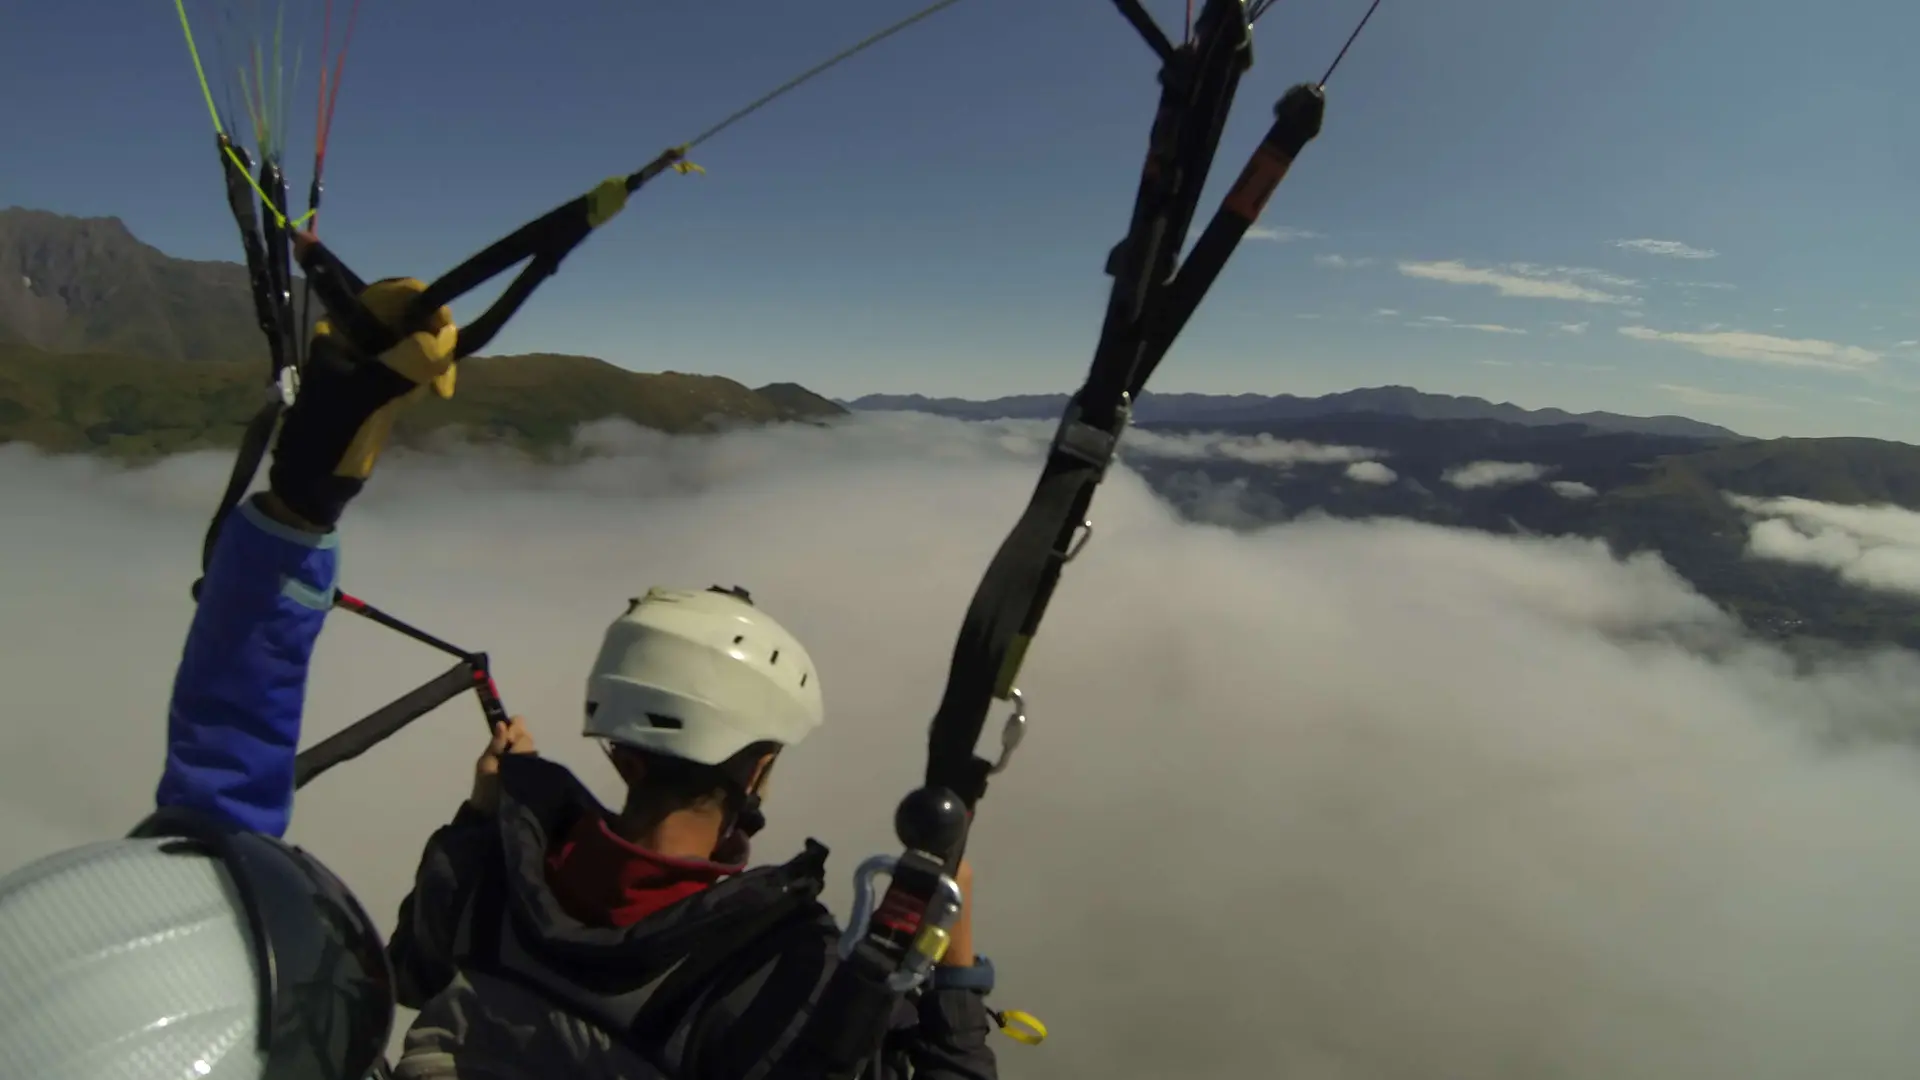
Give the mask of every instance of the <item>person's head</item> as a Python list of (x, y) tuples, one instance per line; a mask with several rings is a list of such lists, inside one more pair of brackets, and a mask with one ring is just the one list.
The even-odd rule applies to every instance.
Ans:
[(776, 756), (822, 724), (824, 713), (819, 681), (808, 652), (794, 636), (753, 603), (746, 589), (713, 587), (703, 590), (654, 589), (634, 600), (607, 631), (587, 685), (584, 735), (601, 740), (629, 791), (621, 816), (629, 831), (646, 832), (672, 817), (712, 822), (716, 842), (751, 835), (760, 826), (759, 804)]
[(44, 1080), (167, 1077), (237, 1080), (301, 1077), (310, 1080), (361, 1080), (381, 1062), (393, 1017), (393, 981), (378, 928), (341, 882), (310, 856), (271, 837), (226, 828), (189, 813), (163, 810), (125, 838), (57, 852), (0, 879), (0, 1072)]

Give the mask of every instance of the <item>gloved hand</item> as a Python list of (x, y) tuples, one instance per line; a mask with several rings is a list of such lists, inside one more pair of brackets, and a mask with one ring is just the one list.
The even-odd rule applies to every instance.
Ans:
[[(436, 310), (424, 330), (408, 335), (374, 358), (364, 355), (326, 319), (317, 324), (295, 402), (284, 413), (269, 474), (270, 490), (292, 513), (324, 530), (333, 528), (348, 502), (360, 492), (385, 445), (400, 411), (429, 393), (450, 399), (455, 385), (454, 355), (458, 332), (448, 308)], [(425, 291), (425, 284), (410, 277), (376, 281), (359, 295), (367, 310), (384, 324), (395, 328), (413, 299)]]

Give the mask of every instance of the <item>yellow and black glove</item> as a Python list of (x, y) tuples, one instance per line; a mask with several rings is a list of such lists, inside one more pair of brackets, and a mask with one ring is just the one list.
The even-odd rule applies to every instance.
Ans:
[[(448, 308), (440, 307), (423, 326), (377, 356), (366, 356), (327, 321), (317, 323), (296, 399), (283, 416), (269, 475), (270, 489), (295, 515), (326, 530), (334, 527), (348, 502), (361, 491), (388, 439), (400, 411), (429, 393), (448, 399), (454, 393), (457, 329)], [(427, 287), (416, 279), (400, 278), (373, 282), (358, 297), (368, 312), (386, 326), (396, 329), (412, 303)]]

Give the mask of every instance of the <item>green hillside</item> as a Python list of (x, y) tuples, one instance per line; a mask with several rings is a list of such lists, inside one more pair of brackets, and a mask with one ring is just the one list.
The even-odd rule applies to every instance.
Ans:
[[(50, 451), (100, 453), (133, 461), (187, 450), (234, 447), (264, 393), (261, 362), (173, 364), (109, 353), (57, 354), (21, 345), (0, 345), (0, 442), (24, 442)], [(729, 425), (820, 420), (832, 414), (791, 393), (764, 395), (723, 377), (672, 373), (641, 375), (592, 358), (540, 354), (524, 356), (477, 357), (462, 363), (453, 400), (429, 399), (404, 417), (396, 435), (402, 444), (451, 427), (481, 441), (501, 442), (540, 454), (565, 445), (578, 424), (615, 417), (668, 433), (710, 432)]]

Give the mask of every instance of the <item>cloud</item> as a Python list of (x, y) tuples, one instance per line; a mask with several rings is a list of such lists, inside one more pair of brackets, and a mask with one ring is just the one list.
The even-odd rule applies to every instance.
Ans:
[(1262, 226), (1253, 226), (1246, 231), (1245, 239), (1282, 243), (1319, 238), (1322, 234), (1309, 230), (1285, 226), (1268, 227)]
[(1737, 285), (1731, 283), (1702, 281), (1675, 281), (1671, 283), (1679, 288), (1694, 289), (1723, 290), (1737, 290)]
[(1397, 309), (1385, 308), (1379, 308), (1373, 313), (1377, 316), (1382, 317), (1389, 317), (1396, 316), (1400, 313)]
[(1420, 316), (1421, 321), (1443, 324), (1451, 324), (1454, 320), (1449, 317), (1434, 315)]
[(1920, 595), (1920, 514), (1892, 505), (1862, 506), (1837, 505), (1798, 498), (1757, 498), (1734, 495), (1728, 499), (1756, 519), (1750, 524), (1749, 554), (1755, 557), (1822, 567), (1835, 572), (1842, 580), (1863, 588), (1908, 595)]
[(1432, 262), (1400, 261), (1397, 268), (1405, 276), (1458, 285), (1487, 286), (1506, 297), (1546, 299), (1609, 304), (1629, 304), (1635, 302), (1634, 298), (1593, 288), (1568, 278), (1551, 278), (1487, 268), (1475, 268), (1456, 259)]
[(1590, 485), (1575, 481), (1554, 481), (1548, 485), (1551, 490), (1565, 498), (1575, 500), (1594, 498), (1598, 493), (1596, 489)]
[(1538, 480), (1552, 470), (1540, 464), (1496, 461), (1477, 461), (1467, 465), (1450, 468), (1443, 473), (1443, 481), (1459, 489), (1466, 490), (1507, 485)]
[(1576, 323), (1555, 323), (1555, 329), (1560, 332), (1577, 335), (1584, 334), (1589, 327), (1590, 323), (1585, 321)]
[[(1277, 439), (1267, 434), (1241, 436), (1218, 433), (1166, 433), (1145, 429), (1134, 429), (1125, 434), (1121, 448), (1122, 455), (1182, 460), (1234, 460), (1248, 463), (1283, 467), (1298, 464), (1333, 464), (1371, 460), (1383, 456), (1383, 451), (1361, 447), (1319, 444), (1302, 441)], [(1036, 447), (1043, 447), (1053, 425), (1033, 422), (1030, 431)]]
[(1347, 478), (1356, 482), (1379, 485), (1386, 485), (1395, 482), (1397, 475), (1394, 470), (1379, 462), (1370, 460), (1355, 462), (1349, 465), (1345, 471)]
[(1638, 325), (1618, 327), (1618, 334), (1640, 341), (1657, 341), (1677, 344), (1709, 356), (1786, 366), (1845, 371), (1857, 371), (1880, 362), (1881, 354), (1864, 348), (1816, 339), (1794, 339), (1744, 331), (1722, 331), (1707, 333), (1662, 331)]
[(1498, 324), (1484, 323), (1470, 323), (1468, 324), (1456, 324), (1457, 328), (1497, 334), (1514, 334), (1523, 335), (1529, 332), (1524, 329), (1520, 329)]
[(1895, 344), (1895, 348), (1906, 349), (1920, 348), (1920, 340), (1911, 339), (1899, 341)]
[(1314, 261), (1320, 266), (1335, 269), (1349, 269), (1366, 267), (1373, 264), (1375, 260), (1371, 257), (1351, 257), (1333, 253), (1315, 254)]
[(1719, 257), (1717, 251), (1695, 248), (1679, 241), (1651, 239), (1611, 240), (1611, 246), (1625, 250), (1664, 257), (1699, 260)]
[[(982, 806), (969, 849), (977, 865), (978, 941), (998, 962), (997, 1005), (1032, 1009), (1053, 1028), (1044, 1063), (1001, 1040), (1009, 1069), (1126, 1080), (1230, 1076), (1754, 1080), (1904, 1080), (1920, 1056), (1920, 944), (1910, 930), (1920, 894), (1911, 823), (1920, 819), (1920, 775), (1904, 746), (1823, 741), (1833, 730), (1914, 736), (1920, 664), (1904, 653), (1800, 663), (1752, 642), (1655, 559), (1614, 560), (1599, 542), (1500, 538), (1392, 522), (1309, 521), (1245, 534), (1184, 523), (1119, 466), (1094, 503), (1095, 539), (1067, 571), (1022, 673), (1033, 730)], [(605, 624), (649, 583), (739, 583), (810, 643), (831, 719), (782, 761), (756, 858), (785, 859), (811, 834), (832, 847), (826, 904), (844, 915), (852, 866), (870, 852), (896, 852), (891, 811), (917, 777), (961, 612), (1035, 481), (1038, 449), (993, 427), (873, 415), (824, 432), (804, 428), (681, 441), (601, 428), (595, 459), (547, 472), (502, 454), (394, 455), (343, 524), (348, 584), (374, 602), (492, 655), (508, 705), (527, 716), (543, 750), (611, 799), (611, 771), (578, 732), (583, 679)], [(135, 472), (2, 450), (1, 677), (16, 719), (0, 772), (0, 866), (124, 830), (145, 811), (160, 756), (166, 689), (192, 609), (186, 587), (228, 455), (196, 455)], [(476, 708), (463, 699), (303, 791), (292, 837), (335, 868), (389, 925), (425, 838), (463, 799), (482, 732)], [(343, 617), (323, 637), (308, 698), (312, 740), (444, 669), (444, 657)]]
[(1765, 411), (1788, 409), (1785, 404), (1756, 396), (1713, 391), (1683, 384), (1659, 383), (1654, 387), (1691, 406), (1729, 408)]
[(1568, 266), (1549, 266), (1524, 262), (1507, 263), (1505, 268), (1513, 273), (1525, 276), (1539, 278), (1569, 277), (1582, 279), (1605, 286), (1624, 289), (1636, 289), (1643, 286), (1640, 280), (1593, 268)]

